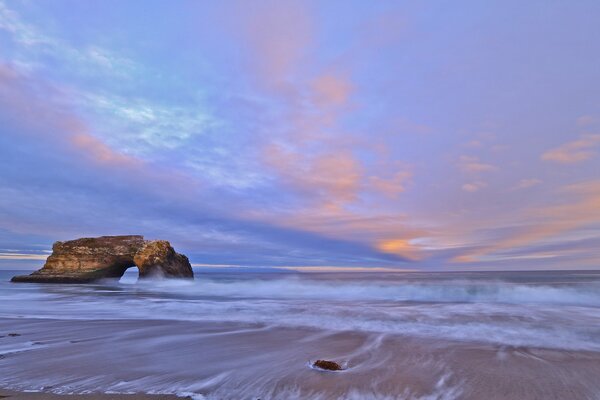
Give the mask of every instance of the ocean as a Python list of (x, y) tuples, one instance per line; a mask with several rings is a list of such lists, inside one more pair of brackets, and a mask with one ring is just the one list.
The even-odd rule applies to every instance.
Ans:
[[(0, 387), (8, 389), (76, 393), (168, 393), (200, 399), (525, 399), (600, 399), (600, 271), (547, 272), (349, 273), (258, 273), (196, 270), (196, 281), (172, 280), (137, 282), (133, 268), (121, 280), (82, 285), (9, 283), (10, 277), (24, 272), (0, 270)], [(320, 371), (311, 366), (317, 358), (340, 362), (346, 369), (339, 372)]]

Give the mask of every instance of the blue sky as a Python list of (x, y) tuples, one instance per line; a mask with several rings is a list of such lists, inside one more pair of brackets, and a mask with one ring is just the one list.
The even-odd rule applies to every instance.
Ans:
[(192, 1), (0, 1), (0, 267), (39, 266), (55, 240), (111, 234), (140, 234), (169, 240), (195, 264), (324, 268), (336, 267), (450, 270), (463, 269), (597, 269), (600, 265), (600, 115), (600, 4), (596, 1), (434, 1), (430, 2)]

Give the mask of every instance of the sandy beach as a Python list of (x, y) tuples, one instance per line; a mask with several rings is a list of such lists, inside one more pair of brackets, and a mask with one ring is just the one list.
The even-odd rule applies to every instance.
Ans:
[[(415, 338), (397, 335), (356, 332), (329, 332), (298, 328), (278, 328), (261, 325), (119, 320), (89, 321), (24, 320), (1, 320), (0, 329), (17, 328), (22, 336), (10, 338), (16, 351), (7, 355), (0, 363), (0, 373), (11, 388), (73, 393), (96, 392), (141, 392), (150, 391), (177, 394), (182, 397), (191, 392), (193, 399), (287, 399), (291, 398), (336, 399), (356, 398), (375, 399), (397, 398), (416, 399), (505, 399), (584, 400), (600, 390), (596, 377), (600, 374), (600, 352), (575, 351)], [(323, 356), (340, 361), (348, 368), (338, 374), (310, 369), (310, 361)], [(111, 398), (136, 399), (175, 398), (175, 396), (126, 395), (120, 396), (94, 394), (85, 398), (100, 399)], [(19, 399), (41, 399), (64, 398), (55, 394), (5, 392)]]
[(122, 395), (118, 394), (88, 394), (66, 395), (62, 395), (40, 392), (19, 392), (1, 389), (0, 390), (0, 398), (4, 398), (18, 400), (62, 400), (78, 398), (76, 399), (95, 400), (168, 400), (181, 399), (183, 398), (172, 395), (159, 395), (137, 394)]
[[(466, 274), (453, 276), (429, 274), (378, 276), (340, 274), (328, 276), (218, 275), (205, 274), (195, 282), (151, 282), (145, 283), (103, 282), (91, 285), (49, 285), (0, 283), (0, 387), (6, 390), (2, 395), (20, 399), (51, 399), (66, 395), (82, 395), (94, 399), (147, 399), (189, 397), (195, 400), (245, 400), (332, 399), (481, 400), (589, 400), (600, 394), (600, 325), (598, 285), (600, 275), (559, 273), (553, 274)], [(311, 362), (320, 359), (333, 360), (345, 366), (343, 371), (334, 372), (311, 369)]]

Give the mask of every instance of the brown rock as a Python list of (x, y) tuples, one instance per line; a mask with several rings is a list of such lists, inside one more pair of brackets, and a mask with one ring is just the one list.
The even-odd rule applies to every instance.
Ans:
[(325, 360), (318, 360), (313, 363), (314, 367), (325, 370), (338, 371), (343, 369), (341, 365), (333, 361)]
[(168, 241), (161, 240), (146, 242), (142, 248), (134, 255), (134, 263), (139, 269), (139, 278), (159, 276), (165, 276), (187, 278), (193, 278), (193, 272), (188, 258), (184, 255), (176, 253)]
[(12, 282), (71, 283), (85, 283), (104, 278), (119, 278), (124, 274), (125, 270), (134, 265), (138, 267), (140, 277), (158, 276), (184, 278), (193, 278), (193, 272), (188, 259), (183, 255), (176, 253), (168, 241), (145, 241), (143, 236), (131, 235), (129, 236), (106, 236), (95, 238), (83, 238), (70, 241), (54, 243), (52, 253), (48, 258), (43, 268), (29, 275), (12, 277)]

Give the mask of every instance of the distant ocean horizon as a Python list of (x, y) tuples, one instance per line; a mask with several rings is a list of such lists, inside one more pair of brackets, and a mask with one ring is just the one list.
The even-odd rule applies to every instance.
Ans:
[[(447, 266), (439, 269), (423, 268), (409, 268), (397, 266), (385, 266), (335, 265), (331, 266), (309, 265), (256, 265), (200, 264), (191, 262), (192, 268), (195, 273), (289, 273), (317, 274), (354, 273), (368, 273), (431, 274), (483, 273), (547, 273), (562, 272), (573, 273), (600, 272), (600, 267), (579, 268), (575, 269), (569, 267), (561, 268), (527, 268), (517, 267), (513, 269), (504, 267), (496, 268), (458, 268), (452, 269)], [(32, 264), (28, 261), (26, 265), (20, 266), (18, 260), (0, 260), (0, 272), (13, 273), (21, 275), (33, 272), (43, 267), (44, 260)], [(137, 268), (133, 265), (126, 272), (129, 279), (137, 275)]]

